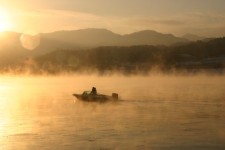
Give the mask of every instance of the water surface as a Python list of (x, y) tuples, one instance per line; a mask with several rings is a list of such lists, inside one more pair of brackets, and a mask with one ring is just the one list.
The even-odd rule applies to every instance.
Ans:
[[(189, 76), (177, 76), (155, 75), (146, 77), (134, 76), (129, 77), (119, 76), (99, 77), (94, 75), (90, 76), (71, 75), (71, 76), (44, 77), (40, 76), (33, 77), (29, 76), (0, 76), (0, 149), (7, 150), (12, 150), (16, 149), (25, 150), (60, 150), (89, 149), (99, 150), (124, 149), (180, 150), (191, 149), (216, 150), (225, 149), (225, 76), (207, 76), (203, 75)], [(121, 100), (117, 102), (101, 103), (87, 103), (76, 100), (72, 95), (74, 93), (80, 93), (84, 90), (91, 90), (92, 86), (96, 86), (98, 92), (109, 95), (113, 92), (118, 93)]]

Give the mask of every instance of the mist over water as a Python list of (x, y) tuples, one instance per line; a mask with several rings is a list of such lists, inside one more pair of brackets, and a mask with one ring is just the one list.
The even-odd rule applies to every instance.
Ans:
[[(8, 150), (21, 149), (19, 150), (42, 149), (66, 150), (81, 149), (155, 149), (159, 150), (164, 149), (178, 150), (183, 149), (205, 149), (203, 150), (225, 149), (225, 100), (225, 75), (219, 75), (209, 76), (200, 74), (195, 76), (177, 75), (122, 76), (117, 75), (111, 76), (81, 75), (51, 76), (0, 76), (0, 149)], [(74, 93), (81, 93), (85, 90), (91, 90), (92, 86), (96, 87), (99, 93), (110, 95), (114, 92), (119, 94), (120, 101), (116, 102), (100, 103), (93, 103), (81, 102), (71, 95)]]

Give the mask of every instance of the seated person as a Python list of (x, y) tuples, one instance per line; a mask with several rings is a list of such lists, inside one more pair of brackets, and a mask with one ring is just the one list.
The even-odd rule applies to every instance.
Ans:
[(97, 91), (95, 87), (92, 87), (91, 95), (92, 94), (97, 95)]

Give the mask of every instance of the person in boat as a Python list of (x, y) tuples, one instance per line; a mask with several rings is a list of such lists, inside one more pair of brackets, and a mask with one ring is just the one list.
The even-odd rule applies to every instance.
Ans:
[(96, 95), (97, 95), (97, 91), (95, 87), (92, 87), (92, 89), (91, 94)]

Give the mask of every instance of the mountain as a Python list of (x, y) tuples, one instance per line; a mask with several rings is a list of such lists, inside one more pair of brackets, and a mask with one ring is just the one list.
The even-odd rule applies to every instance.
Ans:
[(8, 65), (9, 64), (13, 64), (19, 61), (24, 59), (24, 57), (30, 52), (26, 50), (25, 50), (20, 43), (20, 39), (21, 35), (20, 33), (12, 32), (1, 32), (0, 35), (0, 66)]
[[(40, 37), (41, 39), (40, 45), (33, 50), (27, 50), (22, 46), (21, 41), (24, 36), (21, 34), (12, 32), (0, 33), (0, 72), (11, 70), (22, 71), (27, 68), (37, 73), (44, 71), (52, 73), (56, 73), (59, 71), (65, 71), (94, 70), (96, 69), (100, 71), (115, 70), (121, 70), (126, 72), (138, 70), (147, 71), (155, 66), (162, 67), (163, 70), (167, 70), (171, 68), (188, 68), (193, 69), (210, 68), (225, 69), (225, 38), (210, 39), (182, 44), (171, 44), (171, 46), (157, 44), (157, 39), (161, 38), (161, 41), (169, 43), (178, 42), (187, 42), (181, 38), (178, 38), (170, 34), (163, 34), (153, 31), (147, 30), (125, 35), (121, 35), (115, 34), (110, 31), (103, 29), (86, 29), (88, 30), (66, 31), (62, 31), (45, 34), (40, 34), (40, 36), (28, 36), (23, 41), (30, 46), (35, 45), (36, 38)], [(81, 48), (83, 43), (87, 43), (86, 48)], [(101, 46), (102, 47), (90, 47), (95, 45)], [(99, 36), (101, 40), (94, 40)], [(152, 45), (153, 41), (158, 46)], [(87, 42), (92, 39), (91, 44)], [(116, 46), (108, 46), (111, 44)], [(102, 40), (106, 41), (103, 43)]]
[(101, 73), (115, 71), (126, 73), (145, 73), (153, 69), (160, 69), (167, 72), (170, 71), (174, 71), (174, 69), (181, 70), (185, 69), (187, 71), (195, 71), (203, 69), (208, 70), (212, 70), (220, 72), (225, 69), (225, 38), (219, 38), (206, 42), (202, 41), (198, 41), (187, 44), (182, 45), (164, 46), (151, 46), (147, 45), (131, 46), (110, 46), (95, 48), (87, 50), (62, 50), (56, 51), (34, 58), (36, 63), (36, 67), (38, 68), (35, 72), (39, 70), (43, 70), (49, 73), (65, 72), (66, 71), (70, 72), (89, 71), (98, 71)]
[[(12, 32), (4, 32), (0, 33), (0, 64), (11, 64), (12, 62), (16, 62), (27, 57), (34, 57), (48, 53), (57, 50), (65, 50), (88, 49), (103, 46), (122, 46), (145, 45), (172, 45), (178, 43), (185, 43), (190, 41), (183, 38), (176, 37), (171, 34), (163, 34), (155, 31), (147, 30), (137, 32), (129, 34), (123, 35), (117, 34), (105, 29), (100, 29), (90, 28), (86, 29), (67, 31), (58, 31), (50, 33), (42, 33), (37, 36), (28, 35), (20, 33)], [(32, 48), (28, 50), (31, 46)], [(28, 49), (24, 48), (27, 47)]]
[(159, 45), (171, 45), (179, 43), (185, 43), (189, 41), (183, 38), (175, 37), (174, 35), (170, 34), (163, 34), (155, 31), (149, 30), (143, 30), (145, 31), (141, 31), (130, 34), (123, 36), (125, 43), (125, 45)]
[(58, 41), (62, 41), (70, 43), (72, 43), (78, 47), (89, 47), (110, 46), (123, 46), (142, 45), (172, 45), (172, 44), (188, 42), (186, 39), (173, 36), (172, 34), (163, 34), (155, 31), (147, 30), (142, 31), (129, 34), (125, 35), (122, 35), (116, 34), (108, 30), (104, 29), (96, 29), (90, 28), (92, 29), (86, 29), (70, 31), (61, 31), (45, 34), (42, 36), (49, 39), (53, 39)]
[[(124, 35), (117, 34), (105, 29), (101, 29), (89, 28), (91, 29), (86, 29), (67, 31), (58, 31), (50, 33), (41, 33), (39, 37), (40, 37), (40, 44), (32, 51), (35, 55), (42, 54), (57, 50), (64, 49), (84, 49), (97, 47), (104, 46), (122, 46), (143, 45), (171, 45), (179, 43), (185, 43), (190, 42), (186, 39), (177, 37), (171, 34), (164, 34), (154, 31), (150, 30), (146, 30), (133, 33)], [(0, 51), (7, 51), (12, 50), (17, 52), (19, 51), (28, 51), (22, 46), (21, 41), (22, 33), (10, 32), (0, 33)], [(24, 43), (29, 45), (27, 46), (32, 46), (35, 41), (36, 36), (27, 36)]]
[(181, 37), (184, 38), (190, 41), (197, 41), (201, 40), (206, 39), (206, 38), (193, 34), (186, 34)]
[(106, 46), (117, 45), (118, 41), (121, 39), (121, 35), (117, 34), (105, 29), (97, 29), (89, 28), (91, 29), (86, 29), (67, 31), (59, 31), (51, 33), (43, 34), (43, 37), (47, 39), (50, 39), (63, 42), (66, 43), (70, 43), (77, 47), (91, 47)]

